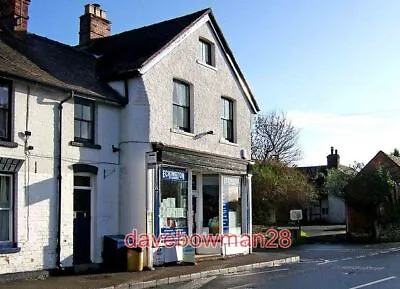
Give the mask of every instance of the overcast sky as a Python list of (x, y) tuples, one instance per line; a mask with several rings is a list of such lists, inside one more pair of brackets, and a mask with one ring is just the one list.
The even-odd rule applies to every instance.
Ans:
[[(400, 136), (398, 128), (400, 108), (400, 16), (400, 1), (344, 0), (329, 1), (313, 0), (213, 0), (129, 0), (107, 1), (98, 1), (108, 13), (108, 17), (112, 22), (112, 32), (115, 33), (190, 13), (207, 7), (211, 7), (264, 113), (272, 110), (285, 111), (295, 125), (301, 129), (300, 139), (304, 154), (300, 165), (323, 165), (332, 145), (338, 150), (343, 164), (347, 165), (354, 161), (367, 162), (380, 150), (390, 152), (396, 147), (400, 147)], [(31, 0), (29, 31), (70, 44), (78, 44), (78, 18), (83, 12), (85, 1)]]

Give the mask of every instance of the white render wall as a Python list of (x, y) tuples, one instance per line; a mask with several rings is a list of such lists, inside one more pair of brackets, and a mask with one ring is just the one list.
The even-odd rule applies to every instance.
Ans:
[[(56, 91), (36, 86), (30, 86), (28, 130), (33, 132), (27, 144), (35, 147), (26, 157), (24, 153), (23, 140), (17, 134), (25, 131), (28, 84), (20, 82), (14, 82), (13, 108), (14, 112), (13, 129), (14, 141), (21, 145), (16, 148), (10, 148), (0, 147), (0, 157), (24, 158), (25, 162), (18, 174), (15, 203), (17, 220), (15, 229), (20, 252), (11, 254), (0, 254), (0, 274), (54, 268), (56, 260), (55, 252), (56, 248), (57, 220), (56, 212), (57, 198), (57, 164), (56, 159), (58, 112), (57, 103), (69, 95), (64, 92)], [(119, 108), (101, 104), (97, 105), (97, 114), (98, 126), (102, 128), (96, 131), (97, 143), (103, 146), (101, 150), (73, 147), (69, 146), (68, 142), (73, 140), (73, 102), (64, 103), (63, 116), (63, 132), (62, 153), (63, 161), (62, 206), (61, 261), (63, 266), (72, 266), (73, 234), (73, 175), (72, 164), (77, 163), (91, 163), (99, 168), (98, 176), (94, 179), (96, 191), (92, 194), (93, 200), (92, 209), (93, 243), (92, 258), (94, 262), (101, 262), (102, 235), (118, 233), (118, 181), (119, 171), (117, 166), (118, 160), (118, 153), (112, 153), (111, 144), (118, 145), (119, 133)], [(106, 178), (103, 177), (106, 169)]]
[[(120, 117), (121, 124), (120, 133), (121, 138), (120, 147), (120, 219), (119, 228), (121, 234), (131, 233), (134, 228), (141, 233), (146, 232), (146, 161), (145, 159), (146, 153), (152, 150), (149, 140), (149, 104), (145, 87), (141, 78), (135, 78), (128, 81), (129, 101), (128, 105), (122, 110)], [(120, 87), (122, 84), (113, 83), (113, 87)]]
[[(207, 22), (187, 37), (183, 42), (141, 77), (130, 79), (128, 83), (129, 103), (121, 113), (121, 134), (120, 203), (120, 233), (128, 233), (135, 229), (139, 232), (145, 232), (146, 202), (146, 173), (145, 153), (152, 150), (150, 143), (157, 142), (189, 149), (240, 158), (242, 148), (250, 155), (250, 134), (252, 113), (250, 106), (222, 52), (209, 24)], [(193, 130), (190, 134), (172, 130), (172, 115), (173, 81), (174, 77), (189, 82), (192, 86), (194, 93), (191, 100), (192, 108), (191, 118)], [(235, 135), (237, 139), (237, 144), (231, 144), (222, 140), (221, 104), (221, 96), (232, 98), (235, 102)], [(199, 43), (199, 37), (205, 38), (215, 43), (216, 70), (197, 63)], [(109, 84), (120, 93), (124, 92), (123, 82), (113, 82)], [(206, 135), (198, 139), (194, 138), (195, 134), (203, 133), (211, 130), (215, 131), (213, 135)]]
[[(163, 142), (163, 143), (195, 150), (208, 152), (240, 158), (240, 149), (246, 149), (249, 155), (251, 146), (250, 139), (252, 113), (248, 102), (223, 54), (208, 21), (191, 34), (165, 57), (146, 73), (143, 78), (150, 104), (150, 142)], [(206, 135), (196, 140), (193, 138), (194, 134), (183, 134), (170, 131), (173, 125), (172, 101), (173, 97), (173, 78), (188, 82), (192, 87), (191, 103), (193, 108), (192, 119), (192, 133), (197, 134), (213, 130), (215, 135)], [(221, 140), (222, 136), (221, 101), (222, 96), (234, 99), (235, 134), (237, 141), (237, 145), (227, 144)], [(216, 70), (197, 63), (199, 47), (199, 38), (204, 38), (215, 43)]]

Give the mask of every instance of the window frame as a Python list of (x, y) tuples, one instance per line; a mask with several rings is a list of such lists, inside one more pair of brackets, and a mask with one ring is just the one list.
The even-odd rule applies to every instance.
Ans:
[[(95, 102), (91, 100), (79, 97), (76, 97), (74, 103), (74, 141), (77, 142), (81, 143), (94, 144), (95, 142)], [(80, 136), (76, 136), (75, 133), (75, 124), (77, 120), (81, 123), (89, 123), (91, 127), (91, 132), (90, 137), (89, 139), (83, 138)], [(77, 104), (90, 107), (91, 111), (90, 112), (91, 120), (89, 121), (82, 118), (78, 118), (75, 114), (75, 105)], [(81, 135), (81, 130), (80, 133)]]
[[(202, 38), (199, 39), (200, 51), (200, 62), (201, 62), (207, 65), (215, 67), (214, 48), (214, 44), (210, 41), (206, 39)], [(209, 55), (208, 59), (205, 59), (204, 47), (207, 47), (208, 53)]]
[(0, 108), (0, 110), (7, 111), (8, 113), (8, 124), (6, 128), (7, 132), (6, 136), (4, 137), (0, 136), (0, 141), (12, 142), (12, 124), (13, 114), (12, 105), (13, 107), (12, 98), (12, 90), (13, 92), (12, 82), (8, 80), (4, 79), (0, 79), (0, 86), (8, 86), (8, 109), (4, 109)]
[(9, 247), (13, 245), (14, 243), (14, 221), (15, 217), (14, 200), (14, 174), (9, 174), (1, 172), (0, 171), (0, 176), (3, 177), (8, 177), (10, 180), (9, 184), (10, 184), (9, 192), (10, 194), (10, 205), (8, 209), (0, 207), (0, 211), (4, 211), (8, 210), (9, 212), (9, 240), (5, 241), (0, 241), (0, 249), (3, 247)]
[[(178, 79), (173, 79), (173, 83), (172, 104), (172, 121), (173, 127), (174, 129), (178, 129), (189, 133), (191, 132), (191, 95), (192, 94), (191, 89), (191, 84), (182, 80)], [(175, 103), (174, 100), (175, 84), (184, 85), (187, 89), (188, 94), (187, 97), (188, 102), (187, 106)], [(188, 127), (178, 126), (175, 125), (174, 108), (175, 107), (181, 108), (187, 110), (188, 119), (187, 120)]]
[[(234, 100), (230, 98), (223, 96), (221, 98), (221, 104), (222, 112), (221, 110), (222, 132), (222, 137), (226, 140), (232, 143), (235, 143), (235, 133), (234, 124), (235, 126), (234, 117)], [(228, 124), (230, 121), (231, 127), (231, 133), (232, 137), (231, 138), (227, 138), (229, 137), (225, 135), (224, 125), (226, 121)], [(226, 118), (224, 114), (224, 109), (226, 100), (230, 104), (229, 111), (230, 109), (231, 118)]]

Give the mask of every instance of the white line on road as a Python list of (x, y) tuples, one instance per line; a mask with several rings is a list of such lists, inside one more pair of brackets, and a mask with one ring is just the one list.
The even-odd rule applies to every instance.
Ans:
[(270, 270), (258, 272), (246, 273), (244, 273), (226, 274), (226, 276), (241, 276), (239, 277), (246, 276), (255, 275), (259, 274), (270, 273), (283, 271), (287, 271), (290, 269), (286, 268), (284, 268), (282, 269)]
[(241, 285), (232, 287), (228, 287), (228, 289), (232, 289), (247, 288), (254, 288), (251, 286), (255, 285), (253, 283), (249, 283), (247, 284)]
[(202, 287), (216, 278), (218, 277), (216, 276), (211, 277), (205, 278), (193, 280), (180, 286), (181, 287), (174, 287), (177, 289), (197, 289)]
[(338, 260), (324, 260), (324, 262), (322, 263), (318, 263), (315, 265), (323, 265), (332, 263), (340, 261)]
[(349, 288), (350, 289), (357, 289), (369, 286), (380, 283), (393, 279), (397, 278), (396, 276), (393, 276), (389, 277), (382, 279), (367, 283), (363, 284), (353, 287)]

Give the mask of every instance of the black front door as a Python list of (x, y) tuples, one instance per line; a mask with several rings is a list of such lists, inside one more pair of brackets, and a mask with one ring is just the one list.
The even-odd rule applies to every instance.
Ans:
[(91, 205), (91, 192), (90, 188), (79, 188), (79, 189), (75, 187), (74, 192), (74, 210), (73, 233), (74, 237), (73, 248), (73, 264), (83, 264), (91, 262), (90, 256), (91, 216), (90, 203)]

